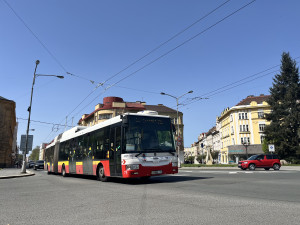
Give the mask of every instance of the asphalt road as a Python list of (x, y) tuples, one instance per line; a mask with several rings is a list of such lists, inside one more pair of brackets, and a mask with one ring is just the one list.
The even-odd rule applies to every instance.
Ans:
[(259, 170), (252, 172), (225, 170), (218, 171), (182, 170), (177, 175), (156, 177), (145, 183), (138, 180), (129, 180), (115, 179), (110, 182), (102, 183), (91, 177), (64, 177), (57, 175), (48, 175), (43, 171), (37, 171), (35, 176), (0, 180), (0, 224), (107, 224), (219, 224), (299, 224), (300, 218), (300, 171), (269, 171)]

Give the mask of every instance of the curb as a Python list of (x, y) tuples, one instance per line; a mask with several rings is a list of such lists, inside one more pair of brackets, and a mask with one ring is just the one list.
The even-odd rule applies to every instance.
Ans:
[(35, 173), (28, 171), (30, 172), (28, 172), (25, 174), (11, 175), (4, 176), (0, 176), (0, 179), (4, 179), (17, 178), (31, 176), (35, 175)]

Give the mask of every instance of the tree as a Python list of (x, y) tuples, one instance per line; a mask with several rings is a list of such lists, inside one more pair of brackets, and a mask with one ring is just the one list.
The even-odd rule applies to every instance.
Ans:
[(29, 155), (29, 159), (35, 161), (39, 159), (39, 153), (40, 149), (39, 146), (36, 146), (32, 151), (30, 157)]
[(269, 153), (268, 144), (266, 139), (264, 139), (262, 145), (262, 151), (266, 154), (268, 154)]
[(281, 158), (299, 160), (300, 158), (300, 149), (299, 145), (300, 141), (299, 134), (300, 108), (300, 93), (299, 72), (296, 66), (296, 61), (291, 59), (289, 53), (282, 53), (281, 68), (280, 74), (275, 75), (273, 79), (273, 85), (270, 89), (271, 96), (267, 101), (271, 108), (271, 113), (266, 114), (266, 119), (271, 122), (269, 126), (266, 126), (265, 133), (267, 143), (271, 143), (275, 144), (275, 150)]

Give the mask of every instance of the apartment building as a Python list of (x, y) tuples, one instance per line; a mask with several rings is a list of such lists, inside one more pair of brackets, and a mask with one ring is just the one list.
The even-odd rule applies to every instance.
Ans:
[(16, 159), (17, 151), (17, 147), (16, 143), (17, 137), (17, 132), (16, 111), (15, 113), (16, 104), (15, 102), (4, 98), (0, 96), (0, 168), (8, 167), (12, 167), (14, 164)]
[(247, 155), (259, 154), (262, 153), (262, 145), (264, 138), (264, 132), (265, 126), (269, 124), (264, 117), (265, 114), (270, 112), (270, 107), (266, 101), (271, 96), (265, 95), (256, 96), (250, 95), (233, 107), (225, 109), (217, 119), (217, 123), (219, 124), (220, 140), (221, 145), (220, 150), (219, 160), (221, 164), (236, 163), (241, 159), (246, 159)]

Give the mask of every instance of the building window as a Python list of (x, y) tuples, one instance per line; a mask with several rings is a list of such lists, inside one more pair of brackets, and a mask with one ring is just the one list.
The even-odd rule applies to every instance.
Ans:
[(240, 132), (248, 132), (249, 130), (249, 125), (240, 125)]
[(265, 130), (265, 124), (259, 124), (259, 131), (262, 132)]
[(234, 129), (232, 125), (231, 128), (231, 134), (234, 134)]
[(173, 124), (177, 124), (177, 118), (173, 118)]
[(248, 117), (248, 114), (246, 113), (239, 113), (239, 119), (241, 120), (242, 118), (242, 120), (246, 119), (247, 121)]
[(99, 120), (108, 119), (112, 118), (112, 114), (100, 114), (99, 116)]
[(265, 138), (266, 137), (262, 135), (260, 136), (261, 144), (263, 144)]
[(250, 137), (245, 137), (243, 138), (242, 136), (241, 140), (241, 144), (242, 144), (246, 143), (244, 144), (250, 144)]
[(230, 122), (234, 121), (233, 120), (233, 116), (231, 114), (230, 116)]
[(235, 141), (233, 137), (232, 140), (232, 144), (235, 145)]
[(263, 117), (264, 119), (264, 112), (262, 111), (258, 111), (258, 118), (262, 119)]

